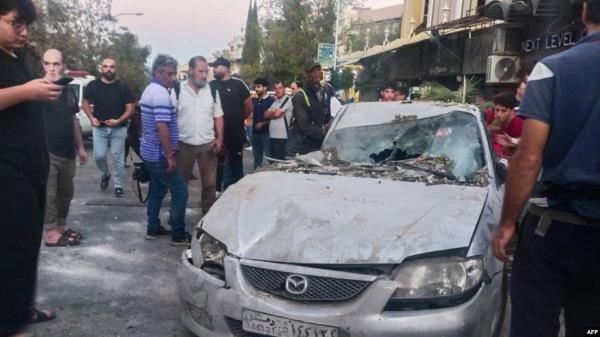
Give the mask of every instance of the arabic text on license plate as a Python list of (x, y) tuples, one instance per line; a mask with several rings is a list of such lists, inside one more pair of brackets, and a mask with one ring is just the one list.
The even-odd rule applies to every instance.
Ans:
[(303, 322), (275, 316), (264, 314), (250, 310), (244, 309), (242, 314), (243, 318), (243, 330), (249, 332), (278, 337), (338, 337), (338, 330), (337, 328)]

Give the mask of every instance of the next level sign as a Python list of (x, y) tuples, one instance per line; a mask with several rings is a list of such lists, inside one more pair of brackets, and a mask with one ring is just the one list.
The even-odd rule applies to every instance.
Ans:
[(323, 69), (332, 68), (333, 66), (335, 51), (335, 45), (330, 43), (319, 43), (318, 48), (318, 61), (321, 65)]
[(569, 31), (535, 38), (528, 39), (521, 42), (521, 52), (525, 54), (534, 53), (547, 50), (571, 47), (575, 45), (578, 39), (579, 34), (575, 32), (567, 32)]

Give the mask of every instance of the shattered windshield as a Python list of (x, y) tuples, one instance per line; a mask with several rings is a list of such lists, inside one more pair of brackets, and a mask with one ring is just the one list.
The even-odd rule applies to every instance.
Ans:
[(387, 124), (353, 127), (333, 130), (322, 149), (335, 149), (337, 160), (348, 163), (394, 165), (407, 169), (421, 170), (449, 180), (470, 180), (480, 173), (485, 164), (483, 149), (479, 134), (478, 122), (475, 117), (463, 112), (456, 111), (439, 116), (421, 119), (414, 116), (398, 116), (395, 121)]

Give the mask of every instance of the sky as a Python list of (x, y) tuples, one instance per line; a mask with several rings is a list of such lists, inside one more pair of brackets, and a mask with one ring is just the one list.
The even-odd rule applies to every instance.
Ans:
[[(167, 53), (175, 57), (181, 64), (196, 55), (202, 55), (210, 58), (214, 52), (226, 48), (228, 43), (234, 36), (239, 35), (244, 27), (250, 0), (112, 0), (112, 14), (116, 15), (120, 13), (143, 13), (143, 16), (118, 15), (117, 27), (126, 26), (130, 31), (138, 36), (142, 44), (150, 45), (152, 49), (152, 57), (158, 53)], [(398, 4), (400, 0), (365, 0), (365, 6), (373, 8), (378, 8)]]

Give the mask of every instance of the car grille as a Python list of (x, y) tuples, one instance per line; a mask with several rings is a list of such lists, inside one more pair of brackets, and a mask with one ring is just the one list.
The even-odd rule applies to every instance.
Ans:
[(331, 278), (318, 276), (304, 275), (309, 281), (309, 285), (307, 291), (303, 294), (298, 295), (292, 294), (286, 291), (286, 278), (293, 274), (285, 272), (242, 265), (242, 270), (245, 277), (254, 287), (274, 295), (294, 300), (303, 301), (343, 301), (352, 299), (362, 292), (371, 282), (365, 281)]
[(234, 337), (268, 337), (265, 335), (257, 334), (249, 332), (244, 331), (243, 329), (243, 325), (242, 321), (237, 320), (227, 317), (226, 316), (226, 321), (230, 331)]

